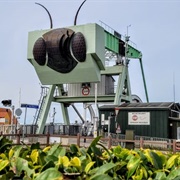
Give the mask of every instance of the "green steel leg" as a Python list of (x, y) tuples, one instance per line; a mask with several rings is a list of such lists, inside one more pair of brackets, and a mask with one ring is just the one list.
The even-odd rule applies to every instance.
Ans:
[(121, 97), (123, 90), (123, 88), (125, 80), (126, 74), (126, 69), (125, 71), (126, 67), (124, 65), (123, 67), (121, 75), (120, 73), (119, 76), (117, 85), (116, 92), (114, 102), (115, 105), (119, 105), (121, 101)]
[(130, 101), (132, 101), (131, 90), (129, 78), (128, 68), (127, 66), (123, 66), (122, 73), (119, 75), (117, 87), (114, 101), (114, 104), (118, 105), (120, 104), (122, 100), (122, 96), (124, 85), (126, 85), (127, 91), (126, 97), (126, 101), (132, 102)]
[(46, 122), (50, 107), (53, 97), (56, 85), (52, 85), (49, 90), (43, 106), (42, 112), (39, 120), (38, 121), (38, 128), (36, 132), (38, 134), (42, 134), (45, 126)]
[(128, 92), (127, 93), (128, 97), (128, 101), (131, 102), (132, 102), (132, 98), (131, 89), (130, 83), (129, 72), (127, 70), (127, 88)]
[(66, 125), (70, 125), (70, 123), (68, 111), (67, 106), (63, 103), (59, 103), (61, 104), (61, 108), (64, 121), (65, 126)]
[[(64, 124), (66, 125), (70, 125), (70, 123), (68, 111), (67, 105), (63, 103), (60, 103), (61, 107), (62, 114), (63, 116)], [(63, 83), (62, 85), (61, 83), (59, 86), (58, 84), (58, 88), (59, 96), (62, 96), (62, 94), (64, 91)]]
[(146, 84), (144, 72), (143, 68), (142, 59), (142, 58), (139, 59), (140, 63), (141, 69), (143, 80), (145, 91), (146, 99), (148, 103), (149, 101), (148, 94)]

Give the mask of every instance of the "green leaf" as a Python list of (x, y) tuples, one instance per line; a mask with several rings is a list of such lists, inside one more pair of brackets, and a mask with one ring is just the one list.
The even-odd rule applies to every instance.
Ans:
[(0, 152), (4, 153), (7, 149), (10, 149), (8, 148), (12, 146), (12, 141), (7, 138), (3, 136), (1, 136), (0, 139)]
[(180, 176), (180, 168), (176, 169), (175, 169), (171, 171), (170, 171), (169, 175), (167, 177), (168, 180), (170, 179), (174, 179), (173, 180), (177, 177)]
[(9, 164), (9, 160), (0, 160), (0, 171), (1, 171)]
[(96, 172), (94, 176), (93, 177), (97, 176), (98, 175), (107, 173), (108, 171), (112, 169), (116, 166), (118, 165), (115, 164), (110, 162), (110, 163), (105, 164), (99, 167)]
[(37, 143), (33, 143), (31, 146), (31, 150), (37, 149), (41, 149), (40, 144), (38, 141)]
[(49, 155), (45, 157), (45, 161), (47, 162), (52, 161), (56, 162), (54, 161), (58, 161), (58, 158), (56, 156), (52, 155)]
[(37, 164), (38, 162), (39, 153), (37, 149), (33, 149), (30, 156), (31, 160), (32, 160), (33, 164)]
[(47, 154), (50, 155), (54, 154), (54, 153), (57, 149), (59, 146), (59, 144), (54, 144), (48, 152)]
[(13, 156), (14, 152), (15, 151), (11, 148), (8, 154), (9, 155), (9, 159)]
[(39, 163), (42, 167), (46, 162), (45, 160), (46, 154), (45, 152), (41, 152), (39, 155)]
[(63, 177), (61, 173), (55, 168), (50, 168), (46, 170), (40, 174), (34, 179), (36, 180), (63, 180)]
[(41, 168), (41, 172), (42, 172), (48, 169), (49, 168), (54, 168), (55, 166), (54, 162), (53, 161), (49, 161)]
[(92, 166), (93, 166), (95, 162), (89, 162), (86, 166), (84, 171), (86, 172), (84, 173), (88, 173)]
[(91, 148), (96, 146), (101, 137), (102, 136), (99, 136), (97, 137), (93, 140), (88, 148), (87, 153), (91, 154), (92, 150)]
[(162, 160), (157, 153), (156, 153), (152, 151), (150, 151), (150, 155), (152, 159), (152, 162), (155, 168), (158, 169), (162, 169), (163, 168), (163, 164)]
[(66, 153), (66, 149), (58, 144), (54, 144), (47, 154), (50, 155), (52, 155), (58, 158), (58, 156), (64, 156)]
[(81, 166), (81, 162), (79, 158), (77, 157), (73, 157), (70, 162), (70, 165), (76, 167), (80, 167)]
[(17, 158), (18, 157), (20, 156), (20, 153), (23, 147), (20, 145), (16, 146), (13, 147), (14, 153), (13, 157)]
[(0, 180), (7, 180), (7, 178), (6, 174), (2, 174), (4, 175), (0, 175)]
[(112, 180), (112, 177), (108, 176), (110, 175), (105, 174), (101, 174), (94, 177), (91, 177), (90, 180)]
[(80, 153), (79, 147), (77, 145), (73, 144), (71, 144), (70, 147), (71, 152), (75, 154)]
[(156, 175), (155, 179), (160, 180), (171, 180), (167, 178), (165, 172), (157, 172)]
[(140, 163), (141, 159), (138, 157), (132, 156), (132, 157), (127, 164), (128, 174), (128, 179), (133, 175)]
[(178, 155), (172, 155), (167, 161), (166, 165), (166, 169), (170, 169), (175, 163), (175, 160), (180, 156)]
[(34, 173), (34, 170), (29, 168), (28, 165), (28, 161), (22, 158), (18, 157), (16, 158), (14, 158), (11, 162), (14, 173), (18, 175), (21, 175), (22, 171), (24, 170), (29, 177)]

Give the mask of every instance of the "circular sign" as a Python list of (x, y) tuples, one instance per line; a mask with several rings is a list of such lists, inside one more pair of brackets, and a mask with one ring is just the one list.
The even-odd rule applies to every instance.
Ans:
[(133, 115), (132, 118), (132, 120), (136, 121), (138, 118), (138, 116), (137, 115)]
[(84, 87), (82, 90), (82, 94), (85, 95), (89, 95), (90, 91), (91, 90), (87, 87)]
[(19, 116), (22, 114), (22, 111), (19, 107), (18, 109), (16, 109), (15, 113), (18, 117)]

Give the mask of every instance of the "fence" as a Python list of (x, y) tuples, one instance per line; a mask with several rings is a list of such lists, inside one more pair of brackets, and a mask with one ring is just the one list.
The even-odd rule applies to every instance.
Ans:
[[(80, 147), (88, 147), (93, 140), (95, 138), (88, 136), (81, 136), (79, 132), (76, 136), (63, 135), (55, 134), (26, 134), (24, 138), (21, 133), (13, 134), (3, 134), (1, 133), (2, 136), (10, 138), (13, 142), (14, 145), (23, 144), (30, 145), (33, 143), (39, 142), (42, 146), (45, 146), (56, 143), (61, 143), (63, 147), (64, 146), (68, 146), (71, 144), (76, 144)], [(124, 139), (124, 135), (121, 135), (121, 139), (116, 137), (118, 137), (119, 136), (114, 137), (113, 133), (112, 135), (106, 137), (102, 137), (99, 142), (103, 144), (109, 149), (113, 146), (120, 145), (126, 148), (127, 144), (129, 143), (134, 144), (134, 148), (150, 148), (162, 150), (171, 151), (175, 153), (180, 150), (179, 149), (179, 143), (174, 140), (168, 141), (170, 140), (162, 140), (164, 141), (154, 140), (152, 137), (150, 140), (146, 138), (140, 137), (137, 136), (134, 140), (130, 140)]]

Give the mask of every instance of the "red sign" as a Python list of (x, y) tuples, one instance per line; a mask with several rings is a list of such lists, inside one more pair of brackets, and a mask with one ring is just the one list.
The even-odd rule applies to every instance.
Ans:
[(138, 116), (137, 115), (133, 115), (132, 118), (135, 122), (138, 118)]
[(89, 95), (90, 91), (91, 90), (87, 87), (84, 87), (82, 90), (82, 94), (85, 95)]

